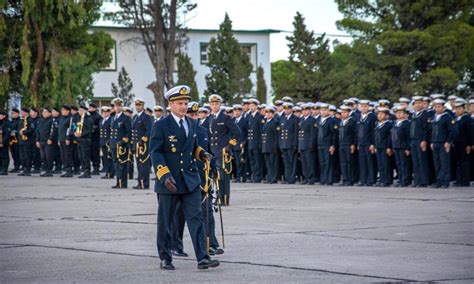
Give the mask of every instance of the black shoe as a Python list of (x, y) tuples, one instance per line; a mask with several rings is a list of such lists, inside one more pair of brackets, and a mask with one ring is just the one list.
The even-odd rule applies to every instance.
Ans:
[(22, 172), (17, 175), (19, 176), (30, 176), (32, 175), (28, 172)]
[(430, 187), (432, 188), (440, 188), (441, 186), (442, 185), (435, 184)]
[(131, 187), (134, 189), (141, 189), (143, 188), (139, 185)]
[(17, 173), (21, 170), (17, 169), (19, 168), (15, 168), (9, 171), (11, 173)]
[(91, 175), (100, 175), (100, 172), (98, 171), (93, 171), (92, 170)]
[(358, 186), (366, 186), (366, 184), (361, 182), (356, 185)]
[(441, 187), (445, 189), (449, 188), (449, 185), (444, 185)]
[(188, 257), (188, 254), (182, 250), (176, 251), (177, 250), (173, 250), (171, 251), (173, 256), (182, 257)]
[(202, 260), (198, 263), (198, 269), (206, 269), (219, 266), (220, 264), (221, 263), (217, 260), (215, 260), (206, 258)]
[(213, 249), (215, 248), (210, 248), (209, 251), (209, 255), (219, 255), (224, 254), (224, 250), (221, 248)]
[(164, 270), (175, 270), (175, 268), (171, 261), (166, 260), (162, 260), (160, 263), (160, 268)]
[(79, 174), (78, 178), (91, 178), (91, 175), (87, 173), (84, 173), (80, 175)]
[(110, 186), (112, 187), (110, 188), (117, 189), (121, 188), (117, 185), (113, 185), (115, 186)]
[(2, 171), (1, 173), (0, 171), (0, 175), (8, 175), (8, 172), (6, 171)]
[(108, 179), (110, 178), (106, 175), (107, 176), (102, 176), (101, 179)]
[(51, 173), (46, 173), (46, 172), (40, 175), (42, 177), (51, 177), (54, 175)]
[(31, 173), (36, 174), (41, 173), (41, 171), (37, 169), (33, 170), (32, 169)]

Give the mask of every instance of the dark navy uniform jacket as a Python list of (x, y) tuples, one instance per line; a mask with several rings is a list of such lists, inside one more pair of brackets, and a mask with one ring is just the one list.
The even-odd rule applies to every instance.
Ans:
[[(91, 118), (90, 115), (86, 114), (84, 115), (82, 132), (80, 137), (76, 137), (77, 141), (91, 141), (92, 132), (93, 128), (93, 123)], [(80, 121), (80, 117), (78, 121), (79, 123)]]
[(247, 118), (245, 118), (242, 114), (238, 123), (236, 118), (234, 118), (234, 122), (236, 123), (240, 130), (240, 135), (238, 139), (239, 142), (240, 143), (233, 147), (233, 150), (241, 152), (240, 151), (240, 144), (244, 144), (245, 145), (248, 141), (247, 142), (248, 132), (248, 126), (249, 126)]
[(117, 119), (117, 114), (112, 117), (111, 126), (111, 132), (110, 143), (111, 149), (115, 149), (117, 148), (117, 144), (122, 143), (129, 143), (131, 134), (131, 120), (123, 111)]
[(430, 112), (426, 110), (423, 110), (417, 113), (413, 113), (410, 126), (410, 140), (425, 141), (429, 141), (430, 135), (429, 136), (430, 125), (429, 121), (431, 116)]
[(26, 120), (27, 123), (25, 131), (24, 130), (23, 135), (25, 135), (29, 138), (25, 141), (24, 142), (22, 138), (21, 140), (22, 135), (20, 131), (23, 127), (24, 123), (24, 119), (21, 119), (19, 123), (18, 124), (17, 133), (18, 137), (19, 145), (28, 144), (30, 144), (35, 142), (35, 137), (34, 133), (36, 128), (34, 122), (29, 116)]
[(454, 138), (454, 129), (455, 119), (448, 112), (444, 112), (437, 121), (436, 114), (433, 118), (431, 122), (431, 143), (452, 143)]
[(10, 139), (11, 125), (10, 121), (6, 118), (5, 119), (0, 121), (0, 130), (2, 130), (2, 141), (0, 141), (4, 148), (8, 147), (9, 143), (8, 145)]
[(279, 149), (278, 132), (278, 128), (279, 122), (278, 124), (277, 120), (275, 117), (270, 120), (265, 122), (265, 123), (262, 128), (262, 140), (261, 138), (262, 146), (262, 153), (277, 153)]
[(358, 145), (361, 146), (367, 146), (374, 145), (374, 131), (376, 119), (374, 113), (368, 113), (365, 118), (364, 118), (361, 114), (359, 122), (358, 120), (357, 133), (357, 137)]
[(58, 141), (63, 142), (67, 140), (72, 140), (73, 134), (73, 117), (70, 115), (66, 116), (61, 116), (60, 121), (59, 119), (58, 137)]
[[(14, 132), (15, 139), (16, 138), (20, 137), (18, 135), (18, 131), (17, 133), (18, 126), (21, 122), (21, 119), (19, 118), (15, 118), (11, 120), (10, 125), (11, 131)], [(9, 137), (12, 139), (13, 139), (13, 137)]]
[(132, 146), (132, 150), (136, 150), (137, 143), (141, 142), (142, 143), (147, 143), (149, 139), (153, 125), (153, 119), (143, 111), (142, 112), (141, 114), (136, 114), (133, 116), (131, 124), (132, 128), (132, 142), (131, 140)]
[(51, 128), (49, 140), (50, 138), (53, 142), (53, 143), (58, 141), (58, 132), (60, 119), (61, 117), (59, 116), (57, 117), (53, 117), (52, 128)]
[(112, 117), (109, 116), (107, 119), (103, 119), (100, 123), (100, 146), (106, 146), (110, 141), (111, 129), (110, 124), (111, 126)]
[(378, 121), (374, 130), (374, 137), (375, 147), (378, 148), (390, 148), (392, 147), (391, 138), (391, 130), (393, 126), (393, 125), (392, 121), (388, 120), (387, 120), (382, 123), (379, 122)]
[(339, 145), (341, 146), (345, 146), (356, 145), (357, 143), (357, 129), (356, 131), (357, 125), (356, 120), (350, 116), (344, 123), (343, 119), (339, 124)]
[(231, 147), (237, 145), (240, 132), (239, 128), (235, 122), (230, 116), (225, 114), (224, 111), (220, 111), (217, 115), (217, 117), (213, 117), (212, 114), (210, 118), (209, 129), (210, 152), (216, 157), (222, 157), (222, 149), (227, 146)]
[(410, 121), (405, 119), (399, 123), (395, 122), (391, 131), (391, 133), (392, 145), (393, 149), (397, 149), (410, 150)]
[(209, 115), (208, 117), (207, 117), (201, 122), (199, 122), (200, 126), (205, 127), (203, 128), (209, 129), (210, 119)]
[(472, 138), (471, 135), (471, 118), (469, 114), (465, 113), (464, 115), (455, 118), (454, 131), (455, 135), (454, 140), (455, 143), (464, 145), (469, 146), (473, 144)]
[(320, 117), (318, 125), (318, 147), (323, 147), (336, 146), (338, 126), (335, 119), (334, 118), (329, 116), (330, 117), (324, 118)]
[(39, 123), (37, 130), (36, 141), (39, 142), (45, 143), (50, 137), (52, 128), (53, 118), (51, 117), (47, 118), (42, 118)]
[(301, 151), (310, 150), (314, 150), (316, 146), (313, 142), (314, 133), (316, 127), (313, 125), (317, 122), (316, 121), (314, 117), (310, 115), (307, 118), (303, 117), (300, 119), (298, 135), (298, 150)]
[(264, 121), (265, 122), (263, 117), (257, 110), (254, 117), (250, 112), (248, 116), (247, 115), (248, 125), (248, 137), (247, 135), (248, 143), (248, 149), (251, 150), (256, 149), (260, 149), (261, 145), (261, 132)]
[(288, 149), (293, 149), (297, 150), (298, 146), (298, 128), (299, 120), (293, 113), (289, 118), (286, 115), (280, 119), (280, 129), (279, 146), (281, 150)]
[(92, 125), (91, 140), (94, 141), (99, 141), (100, 139), (100, 123), (102, 118), (101, 118), (100, 114), (97, 113), (97, 111), (91, 111), (93, 112), (89, 112), (91, 120), (92, 120)]
[[(198, 121), (185, 117), (188, 127), (188, 133), (187, 137), (182, 131), (172, 115), (168, 115), (167, 117), (155, 123), (150, 136), (150, 154), (153, 165), (156, 170), (157, 180), (155, 184), (155, 191), (159, 194), (180, 194), (192, 192), (199, 189), (201, 182), (200, 176), (198, 171), (197, 162), (200, 152), (205, 150), (198, 145), (198, 139), (197, 135), (198, 127)], [(169, 191), (164, 184), (171, 175), (176, 182), (177, 193), (174, 193)]]

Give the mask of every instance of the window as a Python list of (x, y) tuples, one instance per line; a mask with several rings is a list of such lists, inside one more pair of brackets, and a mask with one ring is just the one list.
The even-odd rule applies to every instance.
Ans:
[[(248, 56), (253, 66), (253, 71), (256, 71), (257, 65), (258, 67), (257, 56), (257, 44), (253, 43), (242, 43), (241, 46), (242, 51)], [(208, 43), (201, 43), (200, 46), (200, 63), (204, 65), (208, 63)]]
[(114, 41), (114, 44), (111, 50), (110, 49), (111, 57), (111, 61), (109, 65), (102, 69), (102, 71), (116, 71), (117, 69), (116, 54), (117, 56), (116, 47), (116, 41)]

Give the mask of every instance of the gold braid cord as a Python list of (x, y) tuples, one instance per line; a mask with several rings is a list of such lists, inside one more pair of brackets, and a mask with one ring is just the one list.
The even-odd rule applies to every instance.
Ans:
[(232, 171), (232, 157), (223, 147), (222, 152), (222, 168), (225, 174), (230, 174)]
[[(116, 154), (117, 161), (121, 164), (127, 163), (130, 159), (128, 153), (127, 154), (128, 150), (126, 147), (119, 145), (118, 146)], [(127, 157), (124, 159), (121, 158), (125, 155)]]

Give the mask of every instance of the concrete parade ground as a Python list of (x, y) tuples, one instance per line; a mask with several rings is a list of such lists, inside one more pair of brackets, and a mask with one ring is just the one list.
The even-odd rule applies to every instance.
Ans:
[[(93, 179), (21, 177), (11, 174), (0, 178), (0, 283), (83, 283), (87, 282), (102, 283), (207, 283), (211, 282), (256, 283), (342, 283), (429, 281), (444, 283), (474, 283), (474, 188), (454, 188), (444, 189), (329, 187), (300, 185), (232, 184), (231, 207), (224, 207), (225, 239), (225, 254), (217, 257), (222, 263), (217, 269), (198, 270), (187, 229), (185, 233), (185, 250), (190, 257), (173, 259), (176, 271), (160, 271), (155, 241), (157, 212), (156, 194), (151, 190), (131, 190), (136, 181), (129, 181), (129, 189), (111, 189), (112, 180)], [(220, 241), (219, 219), (216, 214), (218, 237)]]

